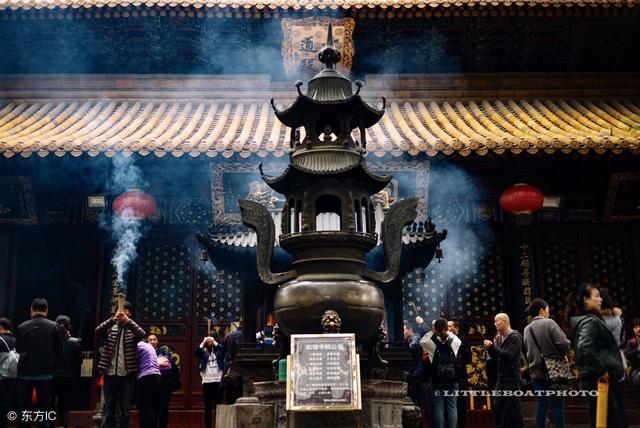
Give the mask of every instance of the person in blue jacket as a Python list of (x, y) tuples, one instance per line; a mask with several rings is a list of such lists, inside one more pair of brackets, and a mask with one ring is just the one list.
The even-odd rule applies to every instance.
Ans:
[(223, 346), (219, 343), (211, 336), (206, 336), (200, 345), (196, 348), (195, 355), (199, 362), (199, 370), (202, 380), (202, 387), (204, 404), (205, 408), (204, 412), (205, 428), (211, 428), (212, 424), (212, 411), (215, 405), (220, 403), (222, 396), (220, 386), (220, 382), (222, 378), (224, 366), (224, 361)]

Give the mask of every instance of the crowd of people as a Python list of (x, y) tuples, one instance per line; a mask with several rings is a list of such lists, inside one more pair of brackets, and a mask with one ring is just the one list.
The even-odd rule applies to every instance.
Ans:
[[(568, 371), (567, 355), (573, 349), (580, 391), (598, 391), (599, 384), (608, 383), (608, 400), (598, 402), (597, 394), (586, 394), (588, 421), (594, 428), (599, 408), (606, 402), (607, 426), (611, 428), (627, 428), (629, 424), (624, 405), (624, 383), (631, 379), (640, 404), (640, 318), (633, 319), (633, 336), (626, 341), (622, 313), (605, 290), (591, 283), (585, 283), (569, 296), (561, 327), (550, 315), (549, 304), (540, 298), (532, 299), (527, 311), (530, 321), (522, 333), (513, 329), (508, 314), (500, 313), (494, 317), (495, 335), (492, 340), (483, 337), (482, 346), (485, 352), (485, 365), (489, 389), (497, 393), (491, 396), (495, 427), (524, 427), (520, 390), (529, 386), (536, 393), (536, 428), (545, 428), (550, 409), (554, 427), (564, 428), (564, 394), (542, 394), (548, 391), (562, 391), (572, 387), (570, 376), (561, 376), (563, 364)], [(48, 304), (44, 298), (33, 299), (30, 309), (30, 318), (15, 329), (9, 319), (0, 317), (0, 415), (8, 415), (16, 408), (20, 416), (24, 410), (55, 410), (55, 420), (19, 418), (19, 427), (28, 427), (35, 421), (39, 427), (68, 426), (82, 360), (80, 339), (71, 336), (72, 326), (69, 316), (59, 315), (54, 322), (48, 318)], [(167, 428), (171, 394), (181, 387), (180, 357), (167, 346), (161, 346), (156, 335), (148, 335), (131, 317), (131, 304), (125, 301), (123, 308), (96, 328), (96, 335), (103, 338), (97, 365), (97, 374), (102, 377), (104, 401), (102, 412), (102, 426), (123, 428), (130, 426), (130, 409), (135, 399), (138, 412), (138, 425), (142, 428)], [(445, 428), (465, 427), (468, 394), (460, 394), (469, 388), (467, 370), (472, 359), (471, 346), (460, 334), (458, 320), (434, 319), (429, 327), (419, 315), (414, 322), (406, 322), (404, 334), (412, 357), (405, 370), (410, 398), (423, 409), (430, 427)], [(205, 428), (211, 428), (213, 411), (218, 403), (232, 404), (242, 393), (242, 371), (235, 360), (242, 334), (242, 322), (235, 322), (224, 337), (209, 333), (195, 349), (195, 357), (201, 378)], [(0, 428), (7, 426), (8, 418), (0, 418)]]
[[(48, 302), (40, 298), (33, 301), (30, 308), (30, 320), (21, 323), (14, 332), (11, 321), (6, 318), (0, 318), (0, 415), (0, 427), (7, 427), (9, 415), (12, 409), (54, 409), (57, 416), (55, 424), (61, 426), (68, 426), (69, 411), (73, 408), (75, 382), (79, 378), (82, 361), (82, 353), (79, 339), (71, 336), (71, 322), (69, 316), (59, 315), (54, 322), (48, 319)], [(32, 422), (36, 422), (38, 426), (49, 426), (55, 421), (48, 421), (44, 415), (40, 418), (19, 418), (19, 427), (29, 427)]]
[[(59, 315), (54, 322), (48, 319), (48, 302), (38, 297), (31, 303), (29, 320), (22, 323), (14, 330), (11, 320), (0, 317), (0, 416), (0, 428), (7, 427), (9, 420), (19, 420), (19, 427), (29, 427), (33, 422), (39, 427), (69, 426), (69, 412), (75, 406), (76, 383), (80, 375), (82, 356), (80, 340), (71, 336), (72, 327), (69, 316)], [(138, 428), (167, 428), (169, 419), (169, 407), (172, 393), (181, 387), (180, 357), (167, 346), (161, 346), (157, 335), (147, 334), (131, 317), (131, 304), (125, 301), (123, 308), (96, 328), (95, 333), (102, 340), (97, 366), (97, 374), (103, 387), (102, 427), (125, 428), (130, 426), (130, 408), (135, 402), (138, 412)], [(206, 428), (212, 427), (212, 412), (216, 404), (223, 402), (231, 404), (242, 394), (242, 372), (234, 361), (243, 330), (240, 321), (231, 325), (233, 331), (218, 339), (208, 334), (194, 352), (199, 363), (205, 407), (204, 420)]]
[[(550, 315), (548, 303), (540, 298), (533, 299), (526, 311), (530, 321), (522, 333), (512, 328), (509, 316), (505, 313), (499, 313), (494, 317), (495, 335), (492, 341), (483, 337), (482, 346), (485, 353), (485, 367), (491, 399), (495, 427), (524, 428), (523, 410), (521, 402), (524, 390), (529, 390), (536, 401), (536, 428), (546, 428), (550, 409), (554, 428), (565, 427), (564, 400), (571, 388), (587, 401), (587, 414), (590, 427), (595, 427), (599, 407), (606, 407), (607, 426), (611, 428), (625, 428), (629, 426), (624, 403), (624, 385), (630, 378), (640, 404), (640, 318), (632, 320), (633, 337), (626, 341), (621, 309), (615, 306), (606, 291), (591, 283), (584, 283), (568, 298), (561, 327)], [(419, 315), (414, 322), (405, 322), (404, 335), (412, 358), (405, 368), (410, 398), (421, 407), (430, 427), (437, 428), (465, 427), (467, 400), (472, 395), (468, 389), (467, 366), (471, 361), (471, 348), (459, 332), (458, 320), (434, 319), (429, 328)], [(573, 350), (578, 375), (577, 386), (572, 378), (572, 369), (566, 356)], [(598, 399), (598, 385), (608, 384), (606, 400)]]

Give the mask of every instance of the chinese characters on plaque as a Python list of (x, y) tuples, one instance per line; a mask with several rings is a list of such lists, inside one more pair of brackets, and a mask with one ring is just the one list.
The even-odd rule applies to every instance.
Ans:
[(354, 52), (353, 35), (355, 21), (351, 18), (308, 17), (310, 18), (294, 19), (286, 18), (281, 21), (283, 32), (283, 40), (282, 49), (283, 63), (286, 76), (288, 80), (308, 79), (314, 76), (321, 70), (322, 66), (318, 59), (318, 52), (325, 46), (327, 35), (327, 27), (330, 22), (333, 26), (334, 45), (340, 50), (342, 59), (337, 66), (338, 70), (348, 76), (352, 65)]
[(530, 270), (529, 251), (529, 247), (526, 243), (522, 243), (519, 248), (521, 249), (520, 256), (521, 280), (523, 293), (524, 305), (526, 308), (530, 304), (532, 296), (531, 274)]
[(355, 334), (318, 334), (316, 335), (291, 335), (291, 345), (292, 353), (288, 359), (287, 392), (286, 408), (293, 411), (352, 410), (361, 410), (361, 400), (359, 362), (355, 349)]

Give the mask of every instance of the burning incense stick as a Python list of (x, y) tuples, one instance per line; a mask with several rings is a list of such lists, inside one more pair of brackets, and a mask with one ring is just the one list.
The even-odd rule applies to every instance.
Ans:
[(211, 319), (209, 318), (207, 318), (207, 335), (210, 336), (211, 332)]
[(409, 302), (409, 307), (410, 305), (413, 309), (417, 317), (418, 316), (420, 315), (414, 302)]
[(124, 308), (125, 298), (125, 294), (121, 293), (118, 293), (117, 300), (117, 312), (123, 312)]

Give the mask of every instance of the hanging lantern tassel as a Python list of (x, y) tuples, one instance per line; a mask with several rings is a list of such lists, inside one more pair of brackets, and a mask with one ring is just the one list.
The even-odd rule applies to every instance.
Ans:
[(438, 244), (435, 253), (435, 257), (438, 261), (438, 263), (441, 263), (441, 261), (443, 258), (444, 257), (443, 252), (440, 246), (440, 244)]
[(32, 389), (31, 400), (31, 404), (32, 406), (36, 406), (38, 403), (37, 393), (35, 387)]

